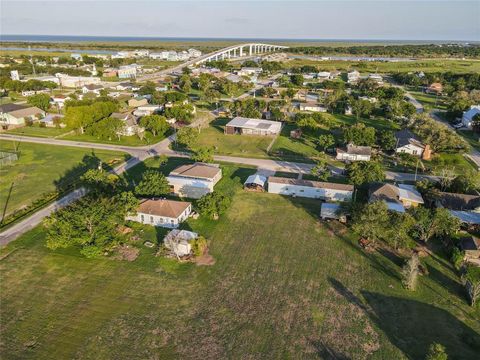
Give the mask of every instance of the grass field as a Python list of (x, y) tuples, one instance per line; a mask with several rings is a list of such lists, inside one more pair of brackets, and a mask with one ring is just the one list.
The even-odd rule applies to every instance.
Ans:
[[(45, 193), (56, 191), (56, 183), (66, 184), (77, 180), (87, 167), (98, 167), (98, 159), (106, 163), (114, 159), (123, 161), (124, 153), (99, 150), (92, 151), (87, 149), (64, 147), (49, 145), (17, 142), (19, 154), (19, 159), (11, 165), (2, 166), (0, 170), (0, 201), (2, 213), (8, 214), (30, 204), (40, 197)], [(0, 151), (15, 151), (15, 143), (11, 141), (1, 140), (0, 145)]]
[(365, 62), (333, 60), (319, 61), (303, 59), (294, 59), (283, 63), (284, 68), (295, 66), (312, 65), (316, 66), (320, 69), (326, 71), (330, 70), (349, 71), (356, 69), (361, 72), (395, 73), (398, 72), (417, 72), (421, 71), (428, 72), (442, 72), (465, 73), (475, 73), (480, 72), (480, 60), (453, 60), (439, 59), (411, 61), (389, 62), (363, 61)]
[(46, 138), (55, 137), (64, 134), (72, 130), (63, 128), (46, 128), (48, 127), (43, 128), (36, 125), (33, 126), (27, 126), (19, 128), (15, 128), (7, 131), (7, 133), (11, 134), (27, 136), (40, 137), (48, 137)]
[[(246, 193), (241, 190), (241, 182), (255, 170), (225, 166), (223, 180), (216, 186), (234, 193), (233, 205), (219, 221), (192, 218), (183, 226), (207, 237), (210, 242), (210, 253), (217, 262), (211, 267), (201, 267), (153, 256), (154, 251), (143, 247), (137, 260), (130, 263), (106, 259), (90, 260), (81, 257), (76, 249), (50, 251), (44, 247), (44, 232), (39, 227), (1, 250), (0, 270), (2, 278), (0, 297), (2, 305), (1, 351), (4, 359), (30, 358), (41, 359), (170, 359), (281, 358), (374, 359), (423, 359), (430, 343), (435, 341), (444, 344), (451, 359), (475, 359), (480, 349), (480, 310), (466, 305), (463, 289), (449, 264), (440, 254), (423, 261), (430, 275), (422, 276), (416, 293), (403, 290), (399, 280), (400, 259), (386, 251), (367, 254), (358, 247), (355, 236), (346, 228), (336, 223), (321, 224), (318, 219), (319, 201), (287, 198), (272, 194)], [(155, 230), (146, 231), (144, 239), (155, 240)], [(159, 166), (156, 160), (151, 160), (142, 168)], [(132, 169), (136, 177), (140, 169)]]
[(217, 154), (235, 156), (268, 157), (267, 149), (274, 137), (266, 136), (232, 135), (224, 135), (224, 125), (230, 120), (228, 119), (219, 118), (211, 122), (209, 127), (202, 129), (199, 136), (198, 145), (206, 147), (214, 147)]
[(436, 97), (438, 96), (432, 94), (428, 94), (418, 91), (409, 91), (412, 96), (422, 104), (422, 105), (427, 106), (432, 109), (434, 108), (442, 110), (446, 110), (447, 108), (446, 104), (445, 103), (446, 98), (441, 96)]
[(121, 136), (120, 141), (116, 137), (111, 140), (105, 139), (100, 139), (94, 136), (86, 134), (75, 134), (75, 133), (64, 136), (62, 139), (69, 140), (89, 142), (96, 143), (100, 143), (121, 145), (132, 146), (143, 146), (156, 143), (162, 140), (167, 136), (163, 135), (159, 135), (155, 136), (146, 130), (144, 139), (142, 141), (137, 135), (131, 136)]

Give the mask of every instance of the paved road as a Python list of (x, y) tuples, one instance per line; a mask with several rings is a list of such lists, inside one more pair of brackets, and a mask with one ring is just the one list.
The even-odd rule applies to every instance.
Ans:
[[(52, 145), (79, 147), (84, 148), (117, 151), (124, 151), (132, 156), (126, 163), (120, 165), (112, 171), (119, 175), (148, 158), (161, 155), (180, 157), (188, 157), (188, 154), (171, 150), (169, 147), (175, 136), (173, 135), (156, 144), (146, 146), (136, 147), (108, 144), (91, 143), (57, 139), (45, 138), (39, 138), (16, 135), (4, 134), (0, 134), (0, 139), (11, 140)], [(81, 189), (67, 195), (50, 205), (37, 212), (13, 226), (0, 233), (0, 245), (4, 245), (14, 240), (19, 236), (41, 223), (43, 219), (54, 211), (76, 200), (85, 194), (85, 190)], [(217, 161), (241, 164), (256, 167), (261, 171), (271, 173), (278, 171), (305, 174), (309, 173), (314, 165), (312, 164), (275, 160), (225, 156), (218, 155), (213, 157)], [(398, 181), (415, 181), (415, 174), (406, 173), (386, 172), (387, 179), (392, 179)], [(331, 173), (341, 174), (344, 169), (334, 166), (330, 166)], [(426, 177), (434, 179), (436, 178), (431, 176), (418, 175), (417, 179)]]

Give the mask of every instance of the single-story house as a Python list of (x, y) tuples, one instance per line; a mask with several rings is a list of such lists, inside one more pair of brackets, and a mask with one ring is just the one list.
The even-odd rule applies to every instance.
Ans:
[(138, 98), (133, 98), (128, 100), (128, 106), (131, 107), (138, 107), (143, 106), (148, 104), (148, 100), (146, 98), (142, 97), (136, 97)]
[(127, 216), (127, 220), (131, 220), (145, 224), (169, 228), (177, 228), (182, 222), (188, 218), (192, 210), (191, 202), (176, 201), (164, 199), (143, 199), (140, 203), (137, 209), (137, 214), (133, 216)]
[(480, 225), (480, 212), (470, 211), (465, 211), (449, 210), (449, 213), (453, 216), (460, 220), (463, 224), (474, 225)]
[(351, 143), (348, 143), (345, 149), (339, 148), (336, 149), (337, 154), (336, 157), (337, 160), (346, 161), (370, 161), (371, 157), (372, 150), (370, 146), (357, 146)]
[(431, 157), (431, 150), (430, 146), (422, 143), (410, 130), (406, 129), (399, 130), (395, 134), (396, 141), (397, 139), (395, 153), (407, 153), (415, 156), (420, 157), (425, 160), (429, 160)]
[(0, 126), (6, 127), (11, 126), (19, 126), (25, 124), (25, 120), (36, 120), (40, 117), (44, 117), (46, 112), (34, 106), (29, 106), (11, 103), (8, 104), (0, 105)]
[(193, 163), (195, 164), (182, 165), (171, 171), (167, 178), (171, 188), (171, 193), (179, 196), (197, 199), (205, 195), (214, 191), (214, 187), (222, 177), (222, 172), (218, 164)]
[(64, 115), (60, 114), (54, 114), (48, 113), (50, 114), (46, 114), (44, 118), (40, 119), (40, 123), (44, 123), (46, 127), (51, 127), (49, 128), (57, 127), (57, 123), (60, 128), (65, 128), (66, 126), (66, 124), (62, 122), (63, 123), (59, 123), (56, 121), (54, 120), (59, 120), (63, 119)]
[(133, 113), (134, 116), (140, 117), (148, 115), (150, 115), (161, 112), (163, 110), (163, 106), (159, 105), (154, 105), (146, 104), (148, 105), (144, 105), (137, 107), (137, 108)]
[(456, 193), (440, 192), (435, 199), (435, 203), (436, 207), (442, 207), (450, 210), (461, 211), (470, 211), (480, 213), (480, 195), (475, 195)]
[(375, 81), (378, 85), (382, 85), (383, 83), (383, 77), (381, 75), (377, 74), (369, 74), (368, 77), (369, 80), (371, 80)]
[(262, 72), (262, 68), (258, 67), (242, 67), (241, 70), (237, 71), (237, 75), (242, 76), (248, 76), (257, 75), (257, 76)]
[(352, 185), (335, 183), (323, 182), (289, 178), (270, 176), (268, 179), (268, 192), (277, 194), (321, 199), (331, 201), (346, 201), (351, 199), (353, 194), (354, 188)]
[(469, 110), (465, 111), (463, 114), (462, 118), (462, 122), (465, 127), (470, 128), (472, 127), (472, 123), (474, 119), (475, 116), (478, 115), (480, 116), (480, 105), (472, 105)]
[(340, 222), (345, 223), (346, 221), (346, 215), (340, 213), (340, 204), (336, 203), (322, 203), (321, 206), (320, 218), (323, 220), (330, 219), (339, 220)]
[(134, 84), (130, 82), (122, 82), (120, 83), (114, 87), (116, 90), (121, 91), (129, 90), (133, 90)]
[(139, 126), (137, 120), (137, 118), (133, 115), (129, 113), (120, 113), (116, 112), (109, 115), (112, 117), (120, 120), (124, 122), (124, 126), (123, 128), (119, 133), (120, 135), (127, 136), (132, 136), (140, 133), (145, 131), (145, 129), (144, 128)]
[(317, 79), (322, 80), (326, 80), (330, 79), (331, 75), (331, 73), (327, 71), (319, 71), (321, 72), (317, 73)]
[(379, 201), (383, 201), (386, 203), (389, 210), (400, 212), (405, 212), (405, 208), (416, 207), (424, 202), (424, 201), (421, 195), (413, 185), (401, 184), (397, 186), (392, 184), (378, 183), (372, 183), (369, 188), (369, 202)]
[(256, 119), (240, 117), (236, 117), (226, 124), (225, 129), (225, 134), (236, 134), (257, 135), (261, 135), (265, 136), (270, 135), (277, 135), (281, 133), (282, 123), (277, 121), (273, 121), (260, 119)]
[(164, 237), (163, 242), (166, 248), (172, 251), (176, 256), (180, 257), (188, 255), (191, 253), (191, 241), (198, 238), (198, 234), (190, 231), (174, 229), (172, 230)]
[(251, 191), (255, 191), (262, 192), (265, 190), (265, 186), (267, 181), (267, 177), (257, 174), (253, 174), (248, 177), (244, 184), (244, 189)]
[(347, 81), (349, 84), (353, 84), (357, 83), (360, 79), (360, 74), (358, 71), (354, 70), (355, 71), (349, 72), (347, 74)]
[(82, 88), (82, 93), (85, 94), (89, 93), (93, 93), (97, 95), (100, 95), (100, 91), (104, 88), (103, 87), (102, 85), (90, 84), (88, 85), (84, 85)]
[(319, 112), (327, 112), (327, 109), (324, 107), (316, 103), (306, 102), (308, 103), (300, 103), (299, 106), (300, 111)]
[(70, 97), (63, 95), (55, 95), (51, 97), (50, 102), (51, 105), (54, 106), (59, 107), (57, 108), (61, 109), (65, 106), (65, 102), (68, 100), (70, 100)]

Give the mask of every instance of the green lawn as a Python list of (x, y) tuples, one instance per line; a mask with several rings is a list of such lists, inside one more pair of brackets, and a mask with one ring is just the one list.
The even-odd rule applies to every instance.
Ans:
[(27, 126), (19, 128), (12, 129), (7, 131), (7, 133), (11, 134), (27, 136), (40, 137), (48, 137), (46, 138), (55, 137), (64, 134), (72, 130), (63, 128), (46, 128), (48, 127), (42, 128), (36, 124), (33, 126)]
[(0, 197), (1, 211), (8, 214), (30, 204), (40, 198), (43, 194), (55, 191), (58, 185), (65, 185), (77, 181), (86, 168), (97, 167), (98, 159), (107, 163), (112, 160), (123, 161), (125, 154), (123, 153), (100, 150), (92, 150), (49, 145), (28, 143), (24, 142), (20, 143), (11, 141), (1, 140), (0, 145), (0, 151), (13, 151), (18, 144), (19, 157), (18, 161), (0, 168)]
[(463, 137), (470, 145), (478, 150), (480, 150), (480, 135), (475, 133), (471, 130), (457, 130), (457, 133)]
[(472, 163), (467, 160), (462, 154), (456, 153), (441, 153), (433, 156), (432, 160), (423, 162), (428, 166), (431, 167), (434, 173), (439, 171), (444, 168), (452, 169), (458, 174), (462, 174), (466, 171), (475, 169)]
[(111, 140), (104, 139), (100, 139), (92, 135), (84, 134), (73, 134), (62, 137), (62, 139), (69, 140), (89, 142), (97, 143), (101, 143), (121, 145), (132, 146), (143, 146), (157, 143), (162, 140), (167, 136), (165, 135), (159, 135), (155, 136), (146, 130), (144, 139), (142, 141), (137, 135), (131, 136), (122, 136), (119, 141), (118, 138), (114, 138)]
[(230, 119), (223, 119), (219, 118), (211, 122), (209, 127), (202, 129), (199, 136), (198, 145), (206, 147), (215, 147), (215, 153), (221, 155), (252, 157), (268, 157), (267, 148), (274, 138), (270, 136), (233, 135), (224, 135), (224, 126)]
[(434, 108), (444, 110), (448, 109), (445, 103), (446, 98), (442, 96), (438, 96), (431, 94), (427, 94), (420, 91), (409, 91), (415, 99), (421, 103), (422, 105), (427, 106), (432, 109)]
[[(288, 198), (266, 193), (248, 193), (241, 190), (241, 182), (255, 170), (224, 166), (224, 177), (216, 190), (234, 192), (233, 205), (219, 221), (190, 219), (184, 226), (207, 237), (210, 242), (210, 252), (216, 262), (213, 266), (202, 267), (154, 256), (154, 251), (141, 246), (141, 254), (135, 262), (123, 262), (106, 259), (90, 260), (81, 257), (76, 249), (52, 251), (45, 248), (45, 235), (40, 227), (1, 250), (0, 271), (1, 276), (0, 293), (2, 322), (0, 350), (4, 359), (30, 358), (41, 359), (171, 359), (286, 358), (423, 359), (430, 343), (441, 342), (452, 359), (476, 359), (480, 346), (480, 310), (467, 306), (459, 279), (445, 259), (438, 255), (423, 261), (429, 275), (421, 276), (417, 292), (408, 292), (402, 288), (399, 278), (401, 259), (386, 251), (367, 254), (358, 247), (356, 237), (346, 228), (336, 223), (319, 223), (319, 201)], [(156, 241), (158, 237), (154, 228), (146, 228), (142, 240)], [(142, 167), (157, 167), (156, 159)], [(133, 169), (135, 177), (141, 172)]]

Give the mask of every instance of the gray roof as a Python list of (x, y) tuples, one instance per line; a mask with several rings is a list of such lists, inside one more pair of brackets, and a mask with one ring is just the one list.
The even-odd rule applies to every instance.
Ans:
[(425, 146), (410, 130), (406, 129), (401, 129), (403, 130), (398, 131), (395, 133), (395, 137), (397, 140), (397, 147), (402, 147), (411, 144), (419, 147), (424, 148)]
[(479, 225), (480, 223), (480, 213), (475, 212), (471, 211), (461, 211), (449, 210), (450, 214), (455, 217), (459, 219), (461, 222), (470, 224)]
[(441, 192), (437, 195), (436, 199), (441, 206), (448, 209), (455, 210), (474, 210), (480, 207), (480, 196), (476, 195), (471, 195), (467, 194), (455, 193)]
[(242, 128), (254, 129), (263, 130), (267, 130), (275, 132), (279, 132), (281, 128), (281, 122), (260, 119), (256, 119), (240, 117), (236, 117), (230, 121), (226, 126)]
[(354, 185), (335, 183), (314, 181), (299, 179), (280, 177), (271, 176), (267, 179), (269, 183), (277, 183), (284, 184), (301, 186), (317, 188), (322, 188), (338, 190), (345, 191), (354, 191)]
[(351, 143), (347, 145), (346, 149), (347, 150), (338, 148), (337, 152), (343, 153), (342, 152), (350, 154), (371, 156), (372, 151), (370, 146), (357, 146)]
[(28, 107), (24, 105), (12, 103), (7, 103), (9, 104), (0, 105), (0, 112), (3, 113), (7, 113), (18, 110), (24, 109)]

